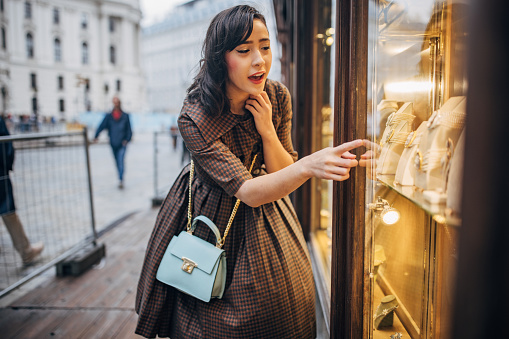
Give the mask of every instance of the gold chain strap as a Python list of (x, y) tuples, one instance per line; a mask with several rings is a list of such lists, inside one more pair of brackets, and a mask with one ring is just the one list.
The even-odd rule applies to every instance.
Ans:
[(190, 179), (189, 180), (189, 193), (188, 212), (187, 232), (191, 234), (192, 211), (191, 213), (192, 205), (192, 201), (191, 197), (192, 189), (192, 183), (194, 171), (194, 163), (191, 159)]
[[(231, 227), (239, 206), (240, 204), (240, 199), (237, 200), (231, 214), (226, 228), (223, 237), (218, 244), (220, 249), (223, 247), (225, 240)], [(189, 197), (188, 212), (188, 216), (187, 231), (190, 232), (191, 228), (192, 213), (191, 210), (191, 191), (192, 183), (194, 168), (194, 163), (192, 159), (191, 161), (190, 177), (189, 184)], [(252, 161), (249, 170), (250, 174), (257, 158), (257, 154), (255, 154)]]

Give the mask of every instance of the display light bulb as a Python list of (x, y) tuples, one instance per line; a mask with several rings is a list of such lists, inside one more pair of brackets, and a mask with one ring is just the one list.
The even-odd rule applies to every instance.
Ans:
[(392, 207), (386, 207), (381, 213), (381, 218), (385, 225), (393, 225), (398, 222), (400, 218), (400, 214), (398, 210)]
[(399, 221), (400, 217), (400, 212), (395, 208), (390, 206), (387, 200), (384, 199), (380, 196), (378, 196), (376, 202), (377, 203), (372, 203), (368, 204), (369, 209), (376, 211), (376, 217), (380, 219), (385, 225), (393, 225)]

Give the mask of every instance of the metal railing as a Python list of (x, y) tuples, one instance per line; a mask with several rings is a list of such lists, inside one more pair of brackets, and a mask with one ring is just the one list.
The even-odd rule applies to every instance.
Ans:
[(40, 256), (29, 265), (24, 265), (20, 256), (16, 251), (5, 225), (0, 226), (0, 298), (22, 284), (72, 255), (81, 249), (97, 240), (94, 212), (87, 132), (84, 128), (80, 131), (42, 134), (26, 134), (0, 137), (0, 147), (6, 147), (11, 142), (15, 150), (15, 159), (13, 169), (10, 175), (17, 214), (28, 238), (31, 243), (44, 242), (44, 249)]

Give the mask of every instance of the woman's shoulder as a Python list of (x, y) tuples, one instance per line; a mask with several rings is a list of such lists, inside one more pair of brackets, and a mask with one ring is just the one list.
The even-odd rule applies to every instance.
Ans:
[(195, 124), (200, 125), (205, 125), (210, 122), (211, 118), (207, 113), (204, 106), (198, 101), (200, 100), (194, 101), (186, 98), (183, 103), (178, 119), (179, 120), (192, 120)]
[(191, 132), (195, 127), (200, 133), (208, 144), (209, 143), (215, 140), (230, 130), (234, 125), (238, 123), (236, 119), (231, 115), (223, 114), (216, 116), (212, 116), (207, 113), (203, 105), (199, 102), (192, 102), (187, 97), (184, 101), (183, 106), (178, 119), (178, 123), (181, 133)]
[(206, 114), (205, 109), (202, 104), (198, 101), (194, 102), (186, 98), (183, 103), (182, 108), (179, 116), (186, 115), (190, 117), (193, 116), (201, 116), (206, 117)]

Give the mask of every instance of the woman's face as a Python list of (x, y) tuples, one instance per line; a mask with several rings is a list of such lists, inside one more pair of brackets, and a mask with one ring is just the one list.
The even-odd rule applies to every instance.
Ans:
[(235, 49), (226, 53), (225, 57), (228, 71), (228, 77), (226, 85), (227, 96), (232, 100), (238, 99), (242, 100), (247, 98), (250, 94), (257, 95), (263, 91), (268, 74), (270, 70), (272, 59), (269, 36), (266, 26), (261, 20), (255, 19), (253, 22), (253, 31), (245, 43), (237, 46)]

